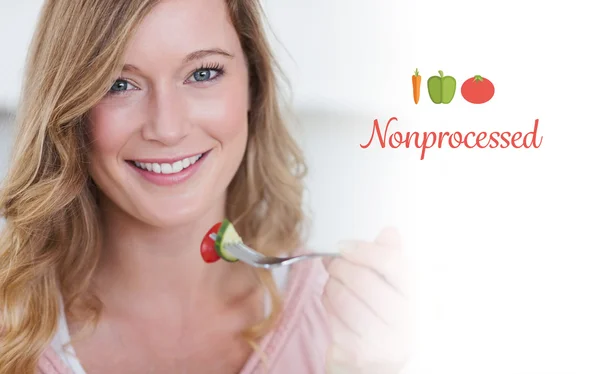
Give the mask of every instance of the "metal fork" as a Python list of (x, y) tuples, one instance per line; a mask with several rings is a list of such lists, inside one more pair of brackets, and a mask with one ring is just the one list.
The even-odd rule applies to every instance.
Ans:
[[(339, 253), (312, 253), (289, 257), (276, 257), (266, 256), (242, 243), (234, 243), (226, 246), (225, 248), (229, 253), (241, 261), (255, 267), (269, 269), (284, 266), (288, 266), (297, 262), (305, 260), (323, 257), (335, 257), (339, 256)], [(216, 240), (216, 234), (211, 234), (210, 237), (214, 240)]]

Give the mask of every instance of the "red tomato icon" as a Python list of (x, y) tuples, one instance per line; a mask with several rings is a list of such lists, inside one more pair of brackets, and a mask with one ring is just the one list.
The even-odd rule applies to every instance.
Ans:
[(480, 104), (484, 103), (488, 101), (494, 96), (495, 90), (494, 86), (491, 81), (479, 75), (473, 77), (466, 80), (463, 84), (461, 88), (461, 93), (464, 99), (469, 102), (475, 104)]

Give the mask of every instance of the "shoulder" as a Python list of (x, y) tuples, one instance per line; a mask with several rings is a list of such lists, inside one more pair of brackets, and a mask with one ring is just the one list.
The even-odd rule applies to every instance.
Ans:
[(284, 310), (284, 317), (283, 319), (296, 326), (303, 322), (312, 322), (319, 325), (327, 325), (327, 316), (322, 301), (322, 297), (325, 286), (329, 277), (321, 259), (313, 259), (295, 264), (290, 268), (288, 284), (286, 286)]
[[(285, 372), (291, 374), (302, 374), (309, 373), (320, 374), (325, 372), (325, 367), (327, 351), (331, 342), (331, 335), (327, 315), (322, 302), (322, 296), (325, 285), (329, 277), (321, 260), (316, 259), (297, 263), (289, 268), (288, 278), (285, 287), (283, 313), (274, 331), (266, 338), (261, 347), (266, 355), (269, 372)], [(249, 363), (248, 368), (242, 374), (261, 373), (260, 358), (254, 358), (254, 363)]]
[(68, 367), (66, 365), (63, 360), (56, 352), (52, 347), (48, 347), (43, 353), (38, 362), (36, 374), (74, 374), (72, 370)]
[(59, 300), (60, 311), (54, 336), (50, 343), (43, 352), (38, 362), (36, 374), (80, 374), (85, 373), (77, 360), (75, 353), (69, 343), (70, 338), (64, 311), (64, 305), (61, 297)]
[(328, 274), (321, 260), (316, 259), (305, 261), (290, 271), (290, 284), (286, 301), (287, 303), (284, 313), (289, 314), (288, 322), (296, 333), (290, 340), (299, 344), (312, 346), (313, 352), (320, 359), (324, 358), (324, 354), (331, 339), (328, 318), (322, 299), (325, 286), (329, 278)]
[(36, 370), (36, 374), (75, 374), (73, 370), (68, 366), (63, 355), (60, 355), (61, 350), (54, 345), (55, 341), (53, 341), (53, 344), (49, 345), (43, 352), (40, 358), (39, 358)]

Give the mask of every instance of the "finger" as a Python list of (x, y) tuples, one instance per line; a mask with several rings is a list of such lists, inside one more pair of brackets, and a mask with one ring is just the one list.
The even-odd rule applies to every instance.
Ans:
[[(360, 352), (362, 347), (362, 338), (354, 331), (335, 314), (330, 312), (329, 315), (329, 325), (331, 330), (332, 342), (334, 344), (346, 351), (351, 352)], [(330, 310), (331, 305), (330, 304), (325, 308)]]
[(321, 259), (323, 266), (327, 269), (328, 269), (331, 263), (335, 258), (333, 257), (324, 257)]
[[(375, 360), (397, 354), (397, 350), (402, 348), (398, 346), (398, 340), (390, 341), (389, 337), (395, 337), (394, 335), (384, 336), (380, 338), (371, 340), (368, 342), (361, 337), (354, 331), (336, 315), (330, 313), (328, 317), (332, 336), (332, 345), (344, 352), (344, 357), (341, 361), (349, 363), (348, 355), (352, 360), (351, 361), (355, 366), (359, 361), (370, 360)], [(325, 309), (331, 309), (329, 302)]]
[(387, 283), (382, 280), (380, 276), (366, 268), (355, 264), (342, 258), (338, 258), (329, 266), (329, 274), (331, 278), (335, 278), (347, 288), (387, 325), (393, 328), (399, 326), (405, 301), (397, 291)]
[(364, 350), (356, 351), (347, 349), (343, 346), (336, 344), (332, 344), (329, 348), (327, 354), (327, 365), (330, 370), (335, 369), (338, 371), (329, 371), (330, 373), (347, 374), (354, 373), (361, 374), (380, 373), (397, 374), (406, 356), (398, 354), (398, 348), (388, 345), (369, 350)]
[(333, 341), (337, 343), (341, 340), (356, 340), (360, 338), (360, 334), (354, 327), (350, 325), (339, 316), (337, 308), (333, 304), (329, 297), (324, 293), (322, 302), (326, 311), (328, 315), (328, 323), (330, 327)]
[(336, 345), (332, 345), (328, 350), (327, 355), (327, 367), (326, 374), (359, 374), (361, 368), (357, 365), (358, 363), (355, 355), (348, 351)]
[(398, 231), (395, 227), (385, 227), (378, 235), (375, 240), (375, 244), (376, 243), (383, 246), (389, 246), (393, 248), (401, 248), (401, 237)]
[(341, 241), (341, 243), (346, 243), (350, 245), (350, 246), (355, 245), (373, 244), (377, 247), (385, 248), (399, 251), (402, 250), (402, 244), (401, 237), (398, 231), (395, 227), (390, 226), (384, 228), (376, 237), (374, 241), (354, 240)]
[(324, 302), (328, 302), (333, 315), (337, 316), (347, 327), (366, 340), (373, 336), (377, 337), (385, 333), (389, 329), (372, 311), (341, 283), (337, 279), (331, 278), (326, 283), (323, 295)]
[(383, 246), (379, 244), (371, 242), (359, 240), (347, 240), (339, 243), (341, 257), (357, 265), (365, 267), (375, 272), (398, 291), (406, 295), (405, 289), (407, 282), (406, 278), (407, 270), (407, 264), (401, 250), (393, 247)]
[[(369, 368), (378, 363), (385, 363), (391, 360), (397, 360), (398, 357), (404, 357), (407, 347), (405, 346), (404, 329), (401, 331), (371, 329), (378, 332), (366, 338), (362, 337), (349, 327), (347, 322), (343, 321), (338, 315), (337, 309), (331, 303), (326, 296), (323, 301), (327, 313), (332, 339), (332, 346), (338, 347), (339, 353), (345, 353), (335, 361), (339, 367), (344, 366), (356, 369), (360, 367), (365, 368)], [(365, 326), (370, 326), (368, 322)]]
[(386, 336), (373, 340), (367, 342), (359, 336), (335, 315), (330, 314), (329, 319), (332, 336), (332, 345), (337, 347), (350, 355), (354, 358), (354, 363), (366, 360), (375, 361), (388, 358), (398, 354), (399, 350), (403, 349), (398, 338), (399, 335), (388, 332)]

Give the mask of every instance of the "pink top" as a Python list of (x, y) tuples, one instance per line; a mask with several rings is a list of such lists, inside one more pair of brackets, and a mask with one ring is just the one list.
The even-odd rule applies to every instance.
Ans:
[[(279, 285), (285, 290), (283, 315), (275, 329), (263, 338), (260, 347), (267, 354), (269, 367), (266, 371), (258, 353), (254, 353), (245, 364), (240, 374), (284, 373), (291, 374), (324, 374), (327, 350), (331, 341), (330, 332), (325, 311), (321, 302), (321, 295), (328, 276), (320, 260), (310, 260), (295, 264), (290, 268), (285, 286)], [(86, 374), (71, 347), (65, 352), (59, 347), (69, 341), (68, 328), (62, 314), (58, 331), (52, 343), (44, 352), (39, 362), (37, 374)], [(288, 268), (280, 268), (273, 271), (284, 271)]]

